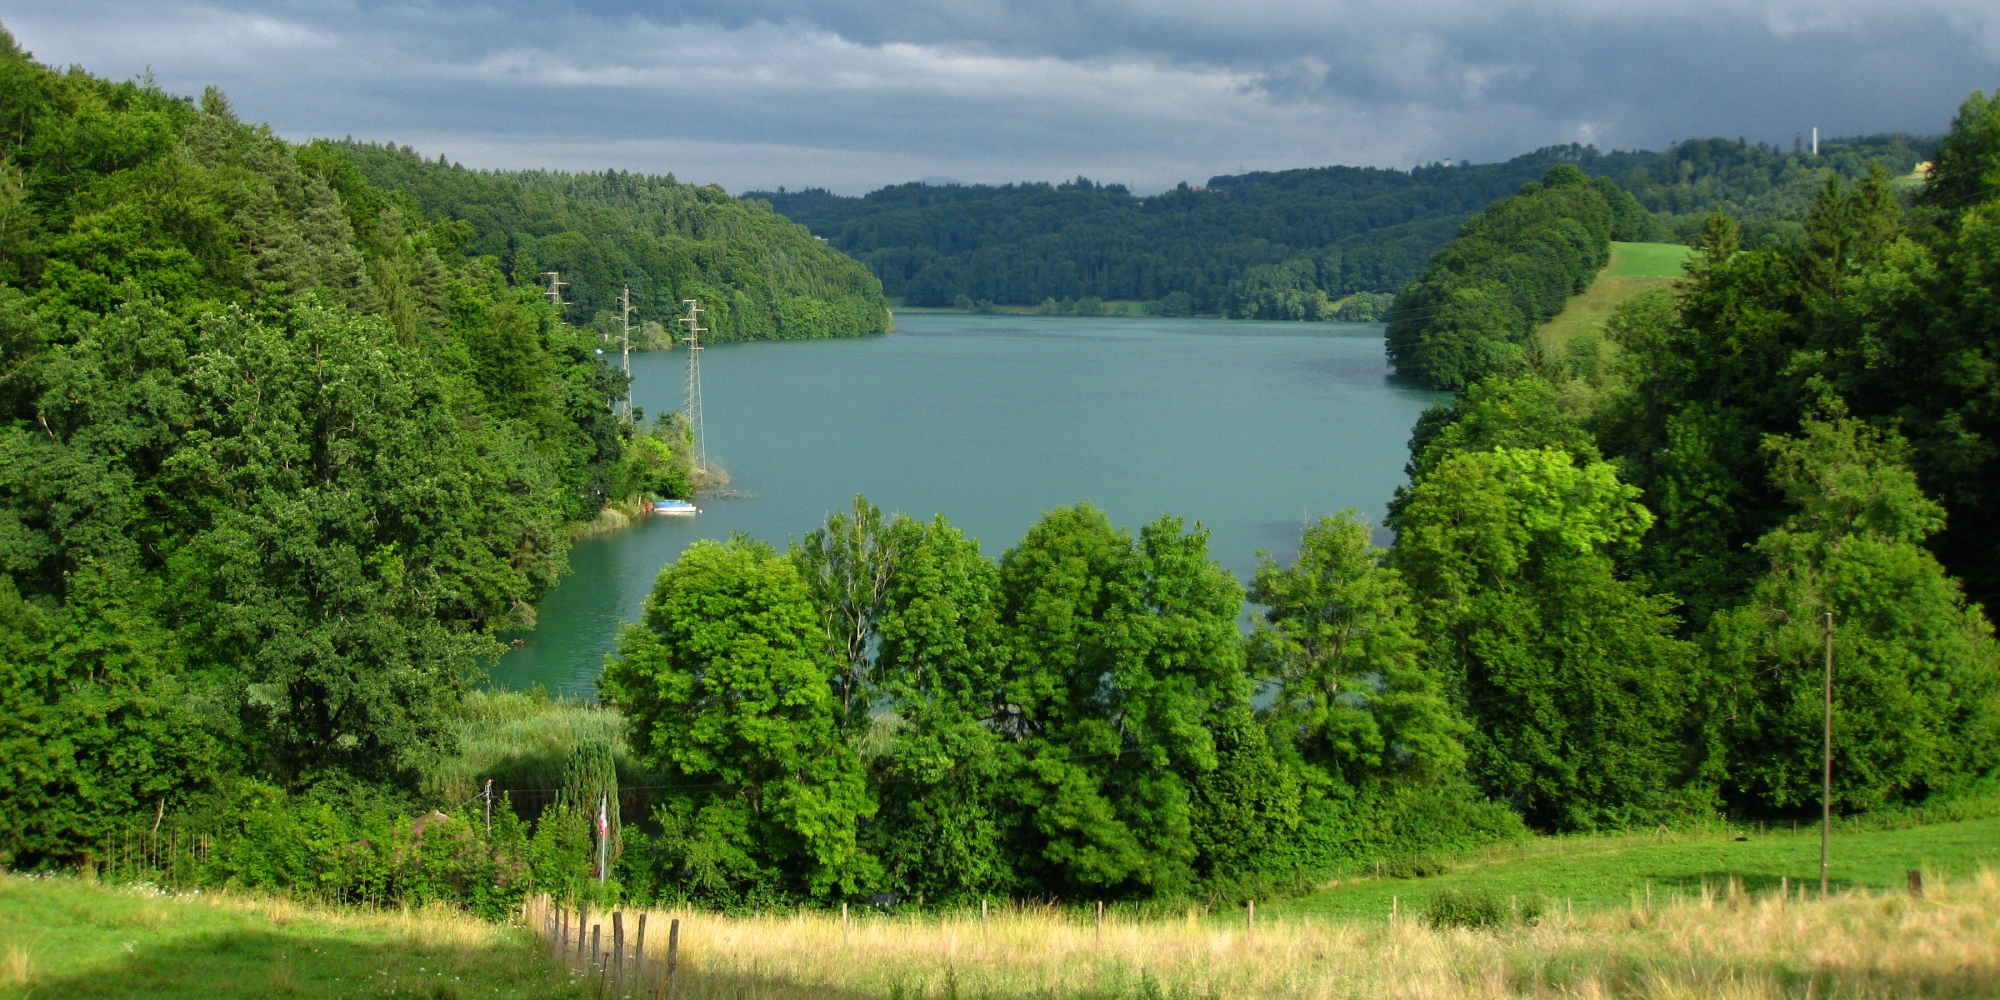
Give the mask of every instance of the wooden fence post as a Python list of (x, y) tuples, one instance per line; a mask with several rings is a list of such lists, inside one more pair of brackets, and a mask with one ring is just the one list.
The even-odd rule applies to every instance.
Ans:
[(612, 983), (612, 992), (616, 997), (623, 980), (624, 946), (623, 910), (615, 910), (612, 916), (613, 936)]
[(576, 914), (576, 925), (577, 929), (576, 944), (576, 952), (577, 958), (580, 963), (584, 960), (586, 943), (584, 931), (588, 910), (588, 903), (579, 902)]
[(666, 1000), (674, 1000), (676, 985), (675, 981), (678, 962), (678, 942), (680, 926), (680, 920), (675, 918), (670, 921), (669, 938), (666, 961)]
[(1922, 872), (1918, 869), (1908, 869), (1907, 874), (1908, 884), (1910, 893), (1913, 897), (1922, 898), (1924, 894)]
[(645, 984), (645, 958), (644, 947), (645, 933), (648, 915), (646, 911), (641, 911), (638, 916), (634, 946), (634, 957), (635, 967), (633, 979), (635, 983)]

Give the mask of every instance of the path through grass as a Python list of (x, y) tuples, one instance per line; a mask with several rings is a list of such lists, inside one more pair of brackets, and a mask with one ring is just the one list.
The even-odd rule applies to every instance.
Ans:
[(1666, 288), (1683, 275), (1681, 264), (1693, 250), (1689, 247), (1675, 244), (1627, 243), (1613, 242), (1610, 262), (1583, 294), (1571, 297), (1563, 311), (1544, 325), (1539, 332), (1545, 349), (1554, 357), (1561, 357), (1569, 342), (1580, 333), (1600, 331), (1616, 306), (1648, 290)]

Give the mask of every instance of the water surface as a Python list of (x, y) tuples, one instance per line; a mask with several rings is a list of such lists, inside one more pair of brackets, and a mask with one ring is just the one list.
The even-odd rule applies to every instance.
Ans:
[[(722, 345), (702, 353), (708, 449), (752, 500), (705, 499), (698, 518), (643, 518), (633, 528), (580, 540), (570, 553), (573, 572), (538, 607), (539, 626), (490, 670), (495, 684), (588, 694), (622, 622), (633, 620), (658, 571), (692, 541), (742, 531), (782, 547), (864, 492), (878, 506), (924, 518), (942, 512), (996, 555), (1016, 542), (1043, 509), (1088, 499), (1131, 528), (1167, 512), (1208, 527), (1214, 557), (1246, 579), (1261, 549), (1289, 559), (1304, 519), (1355, 507), (1377, 521), (1403, 475), (1407, 437), (1420, 410), (1439, 397), (1391, 379), (1379, 324), (1298, 324), (1243, 321), (905, 314), (894, 334), (860, 339)], [(687, 356), (674, 352), (633, 356), (634, 402), (650, 414), (681, 408)]]

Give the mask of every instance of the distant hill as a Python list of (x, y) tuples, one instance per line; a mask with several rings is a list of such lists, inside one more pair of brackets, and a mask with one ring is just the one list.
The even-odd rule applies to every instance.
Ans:
[(1658, 238), (1685, 239), (1708, 211), (1722, 207), (1744, 219), (1749, 241), (1791, 239), (1810, 199), (1829, 173), (1858, 177), (1878, 163), (1898, 176), (1933, 154), (1937, 140), (1893, 135), (1823, 142), (1820, 155), (1725, 139), (1688, 140), (1664, 151), (1606, 152), (1579, 145), (1548, 147), (1499, 164), (1435, 164), (1410, 170), (1326, 167), (1223, 176), (1148, 197), (1092, 181), (982, 185), (909, 183), (850, 198), (818, 189), (748, 193), (865, 264), (882, 281), (885, 294), (914, 306), (943, 307), (980, 302), (1022, 306), (1089, 298), (1148, 302), (1155, 313), (1197, 312), (1273, 318), (1319, 318), (1291, 303), (1336, 300), (1358, 292), (1393, 293), (1413, 278), (1471, 215), (1563, 162), (1618, 182), (1660, 221)]

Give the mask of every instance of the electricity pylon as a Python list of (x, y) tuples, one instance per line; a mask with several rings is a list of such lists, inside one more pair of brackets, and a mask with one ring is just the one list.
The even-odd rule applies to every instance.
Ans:
[(543, 293), (546, 298), (561, 310), (572, 304), (562, 300), (561, 288), (569, 287), (570, 283), (559, 281), (559, 272), (551, 271), (549, 272), (542, 272), (540, 276), (548, 279), (548, 289)]
[(677, 321), (687, 329), (683, 339), (688, 348), (687, 386), (684, 412), (688, 420), (694, 443), (694, 465), (697, 472), (706, 470), (705, 433), (702, 414), (702, 395), (699, 365), (699, 355), (702, 349), (699, 343), (699, 334), (706, 331), (699, 326), (699, 308), (696, 300), (682, 300), (688, 314)]
[(626, 378), (626, 390), (623, 413), (623, 419), (629, 423), (632, 419), (630, 352), (630, 318), (635, 310), (630, 303), (630, 293), (629, 286), (625, 286), (619, 300), (621, 311), (622, 341), (621, 356), (623, 372)]

